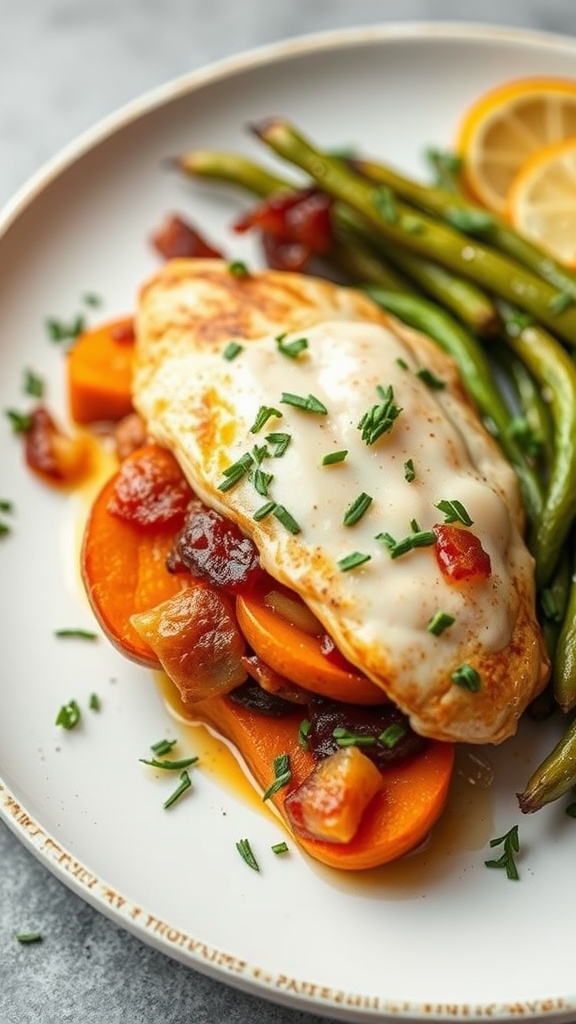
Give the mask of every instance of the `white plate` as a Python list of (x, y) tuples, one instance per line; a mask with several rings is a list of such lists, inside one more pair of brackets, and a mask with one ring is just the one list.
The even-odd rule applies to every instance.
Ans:
[[(566, 925), (576, 914), (573, 858), (575, 825), (558, 806), (522, 820), (514, 797), (550, 739), (530, 726), (502, 749), (488, 753), (497, 777), (491, 791), (459, 782), (450, 810), (428, 848), (397, 865), (356, 879), (321, 869), (293, 849), (287, 857), (274, 857), (269, 846), (280, 838), (279, 826), (209, 763), (194, 773), (194, 791), (167, 813), (161, 805), (174, 780), (158, 779), (138, 762), (160, 736), (178, 733), (149, 674), (127, 663), (105, 643), (57, 640), (52, 633), (63, 626), (94, 628), (74, 570), (76, 529), (82, 502), (45, 489), (22, 468), (21, 449), (3, 416), (1, 497), (14, 501), (13, 530), (0, 544), (2, 647), (0, 705), (0, 809), (4, 820), (43, 863), (85, 899), (147, 942), (199, 970), (272, 1000), (353, 1021), (395, 1018), (446, 1020), (573, 1019), (576, 1014), (574, 956)], [(84, 137), (33, 180), (5, 211), (0, 232), (0, 408), (26, 408), (21, 375), (28, 366), (47, 378), (51, 407), (64, 410), (62, 351), (46, 339), (45, 317), (70, 319), (81, 307), (81, 296), (92, 291), (104, 298), (102, 317), (131, 311), (138, 282), (158, 264), (146, 240), (168, 211), (178, 210), (201, 225), (234, 256), (256, 259), (248, 241), (232, 240), (227, 226), (243, 200), (233, 192), (190, 184), (166, 168), (165, 159), (189, 147), (220, 146), (260, 152), (245, 126), (271, 113), (286, 114), (326, 146), (354, 143), (412, 173), (422, 174), (425, 146), (450, 147), (460, 113), (471, 99), (491, 84), (522, 75), (576, 75), (576, 41), (511, 30), (415, 24), (343, 32), (274, 46), (190, 75), (132, 105)], [(520, 823), (520, 883), (484, 866), (490, 838)], [(67, 733), (53, 725), (57, 709), (73, 697), (84, 707), (82, 726)], [(256, 874), (238, 857), (235, 842), (248, 837), (263, 868)], [(103, 700), (100, 713), (85, 710), (92, 690)], [(197, 746), (198, 737), (180, 733), (180, 751)]]

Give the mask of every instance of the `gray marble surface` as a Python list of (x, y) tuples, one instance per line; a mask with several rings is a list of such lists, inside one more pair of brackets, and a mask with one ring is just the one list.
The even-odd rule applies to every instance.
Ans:
[[(487, 22), (576, 34), (575, 0), (454, 0), (265, 0), (121, 0), (0, 0), (0, 206), (65, 143), (125, 102), (175, 76), (235, 52), (277, 40), (336, 27), (393, 21), (436, 20)], [(0, 1024), (117, 1024), (232, 1022), (239, 1024), (312, 1024), (316, 1017), (289, 1008), (274, 1006), (197, 974), (141, 943), (88, 906), (38, 863), (0, 822)], [(40, 930), (46, 938), (38, 945), (20, 946), (13, 935), (22, 930)]]

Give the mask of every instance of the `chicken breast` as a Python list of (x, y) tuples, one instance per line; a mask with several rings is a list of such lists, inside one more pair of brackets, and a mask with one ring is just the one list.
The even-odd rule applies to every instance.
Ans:
[[(358, 291), (308, 277), (272, 271), (236, 275), (223, 261), (179, 260), (167, 263), (141, 290), (137, 314), (134, 401), (152, 437), (173, 452), (198, 496), (239, 525), (256, 543), (266, 572), (301, 596), (345, 655), (409, 715), (413, 729), (426, 736), (448, 741), (499, 742), (515, 731), (520, 714), (545, 684), (550, 669), (534, 609), (533, 561), (523, 541), (524, 518), (515, 475), (466, 398), (455, 365), (430, 339), (399, 324)], [(455, 517), (456, 527), (481, 545), (484, 572), (457, 580), (448, 577), (438, 562), (439, 527)]]

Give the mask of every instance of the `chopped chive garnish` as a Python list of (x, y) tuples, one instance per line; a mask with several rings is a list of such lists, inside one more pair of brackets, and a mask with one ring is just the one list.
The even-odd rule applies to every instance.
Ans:
[(397, 357), (395, 360), (396, 364), (402, 369), (404, 370), (408, 370), (409, 366), (407, 362), (401, 357)]
[(13, 434), (23, 434), (27, 433), (31, 430), (33, 419), (31, 414), (24, 414), (12, 409), (6, 409), (5, 414), (11, 423)]
[(150, 759), (139, 758), (140, 762), (154, 768), (172, 771), (185, 769), (198, 762), (198, 756), (193, 756), (177, 760), (161, 759), (154, 758)]
[(82, 296), (82, 300), (84, 304), (92, 308), (99, 308), (102, 304), (102, 298), (98, 295), (89, 291)]
[(265, 472), (259, 466), (254, 473), (252, 482), (258, 494), (264, 497), (268, 497), (268, 490), (272, 481), (274, 478), (273, 474)]
[(0, 536), (5, 536), (11, 532), (11, 530), (10, 526), (2, 521), (0, 521)]
[(80, 314), (68, 323), (54, 318), (48, 318), (45, 322), (46, 329), (50, 340), (57, 342), (74, 340), (80, 334), (85, 330), (85, 320), (84, 315)]
[(190, 777), (187, 770), (185, 768), (180, 775), (180, 782), (178, 786), (163, 804), (164, 809), (170, 808), (192, 785)]
[(361, 519), (368, 509), (373, 500), (371, 496), (364, 492), (362, 492), (350, 505), (346, 511), (343, 520), (343, 525), (348, 527), (356, 524)]
[(45, 389), (43, 379), (32, 371), (28, 369), (24, 371), (24, 393), (32, 397), (41, 398), (43, 397)]
[(272, 845), (271, 848), (272, 852), (276, 855), (287, 853), (289, 851), (289, 847), (285, 841), (281, 841)]
[(303, 396), (291, 393), (283, 392), (280, 401), (283, 404), (287, 404), (311, 413), (322, 415), (327, 415), (328, 410), (320, 400), (313, 395)]
[(242, 858), (249, 867), (256, 871), (260, 870), (259, 865), (252, 850), (248, 839), (241, 839), (236, 844), (236, 848)]
[(91, 693), (89, 698), (88, 705), (89, 709), (95, 711), (99, 711), (101, 706), (100, 698), (95, 692)]
[(279, 457), (283, 456), (291, 441), (291, 435), (281, 432), (273, 432), (266, 435), (265, 440), (274, 447), (273, 457)]
[(5, 513), (11, 513), (14, 511), (14, 507), (13, 502), (7, 499), (0, 499), (0, 512)]
[(399, 741), (406, 735), (406, 727), (400, 723), (393, 723), (386, 727), (378, 737), (378, 741), (389, 749), (391, 749), (396, 746)]
[(273, 514), (278, 520), (291, 534), (295, 535), (301, 532), (301, 528), (294, 518), (283, 505), (276, 505), (273, 510)]
[(370, 560), (371, 556), (368, 554), (356, 551), (344, 557), (337, 562), (338, 568), (343, 572), (352, 570), (362, 565)]
[(358, 423), (358, 428), (361, 432), (362, 439), (368, 445), (372, 445), (385, 433), (391, 430), (394, 422), (402, 410), (393, 402), (394, 396), (393, 389), (390, 384), (386, 389), (379, 386), (376, 389), (382, 401), (372, 406), (362, 417)]
[(228, 491), (238, 484), (241, 480), (247, 476), (253, 464), (253, 459), (249, 452), (244, 454), (239, 460), (224, 470), (224, 480), (219, 484), (218, 489), (223, 492)]
[(42, 941), (42, 937), (41, 933), (37, 932), (23, 932), (15, 934), (15, 937), (18, 942), (22, 944), (31, 944), (36, 943)]
[(420, 367), (416, 372), (416, 376), (428, 387), (433, 390), (441, 390), (446, 387), (446, 383), (435, 375), (432, 371), (425, 367)]
[(290, 342), (286, 342), (286, 333), (276, 336), (275, 340), (277, 344), (278, 351), (284, 355), (292, 359), (296, 359), (300, 354), (308, 348), (308, 340), (304, 337), (297, 338)]
[(504, 852), (499, 858), (485, 861), (485, 866), (492, 868), (501, 868), (505, 870), (509, 880), (518, 880), (520, 876), (515, 861), (514, 855), (518, 853), (520, 848), (518, 830), (518, 826), (513, 826), (507, 833), (497, 838), (490, 840), (490, 848), (503, 844)]
[(327, 466), (336, 464), (344, 462), (348, 454), (348, 450), (338, 450), (340, 451), (335, 451), (324, 456), (322, 460), (322, 465)]
[(382, 185), (377, 187), (373, 191), (373, 203), (383, 220), (389, 224), (393, 224), (397, 222), (398, 218), (398, 211), (393, 192), (388, 186)]
[(427, 630), (435, 636), (439, 636), (456, 621), (452, 615), (443, 611), (438, 611), (432, 616), (427, 625)]
[(150, 748), (156, 755), (161, 756), (168, 754), (177, 743), (176, 739), (171, 740), (163, 739), (152, 744)]
[(251, 433), (257, 433), (262, 429), (269, 419), (273, 417), (280, 418), (283, 416), (282, 412), (270, 406), (261, 406), (258, 411), (253, 425), (249, 428)]
[(270, 454), (268, 448), (266, 444), (260, 445), (255, 444), (251, 452), (251, 455), (254, 461), (258, 465), (260, 465), (264, 459)]
[(228, 361), (232, 361), (243, 350), (243, 346), (237, 342), (232, 341), (227, 344), (222, 354), (224, 359)]
[(404, 476), (406, 481), (411, 482), (414, 480), (416, 475), (414, 465), (412, 459), (408, 459), (404, 464)]
[(98, 634), (91, 631), (78, 628), (62, 628), (54, 631), (54, 635), (59, 638), (75, 638), (93, 641), (98, 640)]
[(550, 299), (548, 303), (548, 308), (553, 315), (558, 315), (566, 311), (574, 301), (574, 298), (570, 292), (564, 291), (559, 292)]
[(274, 511), (276, 507), (276, 502), (270, 501), (266, 503), (253, 513), (253, 519), (258, 522), (264, 519)]
[(455, 499), (453, 500), (442, 500), (434, 506), (444, 513), (444, 522), (449, 523), (460, 522), (467, 526), (473, 525), (473, 521), (463, 504), (459, 501)]
[(249, 276), (249, 270), (247, 264), (241, 260), (232, 260), (227, 265), (228, 272), (234, 276), (241, 277)]
[(308, 742), (308, 738), (311, 728), (311, 721), (307, 719), (303, 719), (299, 726), (298, 733), (298, 741), (299, 745), (302, 749), (307, 750), (309, 745)]
[(478, 692), (481, 686), (481, 678), (479, 674), (473, 667), (468, 664), (463, 664), (456, 669), (452, 674), (451, 679), (458, 685), (472, 692)]
[(265, 801), (290, 782), (292, 776), (290, 764), (290, 759), (288, 753), (283, 753), (276, 756), (273, 761), (274, 780), (264, 793), (262, 799)]
[(387, 532), (382, 532), (377, 535), (375, 539), (384, 545), (388, 550), (392, 559), (395, 559), (406, 554), (414, 549), (421, 547), (431, 546), (436, 543), (436, 536), (433, 531), (415, 530), (413, 532), (400, 540), (396, 540)]
[(369, 746), (376, 743), (376, 737), (355, 732), (349, 730), (344, 727), (337, 727), (331, 732), (339, 747), (356, 746)]
[(60, 708), (55, 720), (55, 724), (62, 727), (67, 730), (71, 730), (79, 723), (81, 715), (79, 706), (76, 700), (71, 700)]

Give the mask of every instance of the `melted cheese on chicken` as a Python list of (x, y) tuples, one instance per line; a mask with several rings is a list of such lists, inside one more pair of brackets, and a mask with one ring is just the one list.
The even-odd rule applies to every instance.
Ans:
[[(549, 668), (534, 611), (533, 561), (522, 539), (523, 517), (515, 475), (467, 401), (452, 360), (425, 337), (396, 323), (360, 293), (321, 281), (268, 271), (238, 278), (218, 261), (173, 261), (142, 289), (138, 314), (134, 401), (152, 436), (172, 451), (201, 499), (237, 523), (259, 548), (262, 565), (273, 577), (296, 591), (327, 629), (342, 653), (407, 713), (416, 732), (443, 740), (498, 742), (515, 731), (520, 714), (545, 683)], [(473, 521), (470, 527), (491, 559), (489, 578), (454, 584), (441, 573), (431, 544), (392, 558), (389, 545), (444, 521), (438, 504), (459, 501)], [(387, 430), (373, 441), (359, 426), (371, 408), (381, 405), (386, 394), (396, 414)], [(470, 665), (481, 682), (475, 693), (454, 681), (460, 667)], [(453, 617), (453, 624), (437, 636), (426, 627), (439, 611)], [(367, 507), (359, 519), (346, 513), (363, 494)], [(325, 456), (346, 451), (345, 460), (326, 464)], [(230, 359), (230, 340), (242, 347)]]

